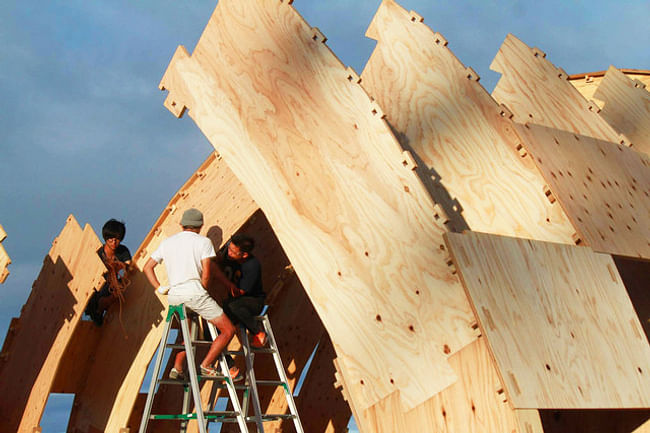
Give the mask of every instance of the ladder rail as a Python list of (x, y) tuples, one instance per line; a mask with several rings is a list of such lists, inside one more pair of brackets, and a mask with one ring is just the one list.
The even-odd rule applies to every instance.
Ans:
[[(191, 334), (186, 320), (181, 319), (180, 322), (183, 335), (186, 354), (186, 358), (188, 366), (187, 370), (189, 372), (191, 388), (195, 404), (195, 409), (197, 416), (197, 422), (200, 433), (207, 433), (206, 423), (203, 411), (197, 372), (196, 371), (194, 356), (191, 343)], [(183, 312), (186, 318), (185, 306), (182, 304)]]
[(258, 433), (264, 433), (263, 416), (261, 409), (254, 370), (253, 366), (254, 362), (254, 354), (251, 350), (247, 335), (247, 331), (245, 327), (241, 326), (240, 329), (241, 341), (246, 363), (247, 374), (247, 380), (250, 391), (249, 398), (252, 402), (254, 414), (254, 420), (257, 427)]
[[(245, 433), (248, 433), (248, 428), (246, 422), (245, 415), (242, 411), (232, 377), (225, 356), (223, 352), (219, 356), (219, 362), (222, 372), (226, 379), (226, 386), (234, 410), (239, 413), (237, 420), (240, 430)], [(208, 322), (208, 328), (213, 340), (217, 338), (217, 332), (216, 328), (212, 323)]]
[(278, 348), (270, 323), (267, 313), (261, 317), (261, 320), (268, 338), (270, 347), (273, 351), (272, 353), (274, 362), (279, 376), (284, 385), (283, 386), (287, 403), (289, 406), (290, 412), (294, 417), (293, 419), (295, 428), (297, 433), (304, 433), (295, 402), (291, 391), (288, 386), (288, 379), (285, 372), (282, 361), (280, 357)]

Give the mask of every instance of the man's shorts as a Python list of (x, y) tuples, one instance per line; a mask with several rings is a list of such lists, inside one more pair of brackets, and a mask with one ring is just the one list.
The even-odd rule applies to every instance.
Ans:
[(192, 310), (208, 321), (217, 318), (223, 314), (223, 310), (211, 296), (207, 293), (200, 295), (168, 295), (168, 301), (169, 305), (175, 305), (184, 304), (186, 308)]

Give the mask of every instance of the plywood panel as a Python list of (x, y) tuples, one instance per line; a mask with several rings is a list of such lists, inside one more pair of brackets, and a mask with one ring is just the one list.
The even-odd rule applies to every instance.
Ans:
[(597, 114), (597, 107), (593, 110), (593, 103), (589, 103), (567, 80), (568, 76), (564, 71), (545, 59), (546, 54), (537, 48), (531, 48), (509, 33), (489, 68), (502, 74), (502, 75), (491, 95), (499, 102), (506, 105), (514, 115), (514, 120), (520, 123), (530, 122), (618, 143), (627, 140), (618, 134), (609, 124)]
[(518, 418), (510, 405), (505, 399), (497, 371), (491, 358), (484, 337), (479, 339), (450, 357), (449, 362), (460, 378), (457, 382), (412, 411), (401, 414), (394, 395), (365, 411), (366, 420), (370, 426), (367, 430), (361, 429), (362, 433), (425, 432), (454, 433), (490, 433), (517, 432)]
[(91, 294), (101, 283), (104, 266), (96, 252), (101, 243), (89, 225), (82, 229), (71, 214), (62, 231), (54, 241), (28, 299), (22, 310), (18, 325), (9, 331), (13, 336), (11, 344), (4, 348), (4, 357), (0, 369), (0, 417), (3, 431), (32, 432), (38, 425), (63, 355)]
[(641, 410), (566, 410), (562, 411), (548, 410), (539, 410), (544, 433), (563, 433), (567, 432), (576, 433), (650, 433), (650, 409)]
[(443, 36), (432, 31), (417, 14), (408, 12), (392, 0), (383, 0), (366, 34), (379, 41), (362, 74), (362, 85), (379, 103), (403, 147), (410, 150), (418, 164), (416, 171), (450, 220), (451, 232), (467, 229), (567, 243), (572, 243), (573, 228), (560, 207), (549, 203), (543, 194), (544, 180), (530, 158), (522, 158), (516, 149), (520, 142), (507, 115), (478, 82), (478, 76), (455, 57)]
[(0, 284), (5, 281), (9, 273), (8, 266), (11, 262), (11, 260), (6, 251), (1, 243), (6, 237), (7, 235), (1, 224), (0, 224)]
[(633, 149), (650, 155), (650, 93), (646, 90), (646, 86), (642, 81), (629, 79), (624, 73), (611, 65), (608, 71), (595, 93), (595, 97), (603, 101), (602, 109), (599, 114), (616, 130), (626, 135), (631, 142)]
[(525, 126), (517, 125), (517, 130), (526, 144), (526, 148), (548, 182), (552, 195), (561, 205), (574, 224), (582, 242), (597, 251), (632, 257), (650, 258), (650, 157), (621, 145), (536, 125), (529, 124)]
[[(594, 95), (598, 87), (602, 81), (607, 71), (606, 70), (594, 72), (569, 75), (569, 81), (583, 96), (586, 100), (595, 102), (599, 108), (603, 108), (604, 102), (601, 100), (597, 99)], [(650, 71), (644, 70), (622, 68), (618, 69), (625, 74), (625, 76), (632, 80), (637, 80), (647, 86), (650, 86)]]
[[(135, 402), (148, 365), (160, 341), (167, 304), (166, 298), (155, 293), (143, 274), (137, 270), (131, 278), (132, 284), (126, 292), (126, 301), (123, 307), (122, 318), (128, 338), (124, 337), (120, 324), (118, 308), (111, 308), (100, 331), (100, 343), (94, 354), (94, 360), (83, 388), (77, 394), (70, 419), (69, 430), (87, 432), (96, 429), (100, 431), (118, 431), (126, 425)], [(191, 207), (197, 207), (203, 211), (205, 223), (202, 234), (208, 234), (213, 240), (229, 238), (258, 208), (241, 184), (216, 154), (211, 155), (172, 199), (134, 256), (134, 262), (139, 270), (162, 240), (180, 230), (179, 222), (184, 210)], [(167, 281), (163, 266), (155, 269), (161, 281)], [(138, 426), (129, 426), (134, 430)]]
[(563, 245), (470, 232), (462, 234), (448, 233), (447, 240), (462, 279), (496, 360), (511, 400), (515, 408), (644, 408), (650, 406), (650, 348), (611, 256), (595, 253), (589, 248)]
[(445, 347), (452, 352), (472, 341), (471, 312), (456, 280), (440, 259), (440, 235), (445, 227), (433, 221), (434, 203), (416, 175), (403, 162), (402, 149), (386, 125), (378, 108), (323, 42), (322, 34), (308, 25), (286, 1), (220, 1), (191, 58), (183, 46), (178, 49), (162, 81), (161, 88), (171, 91), (165, 105), (178, 116), (186, 109), (264, 211), (333, 340), (341, 349), (339, 356), (347, 358), (354, 398), (366, 407), (398, 389), (407, 408), (416, 405), (453, 382), (455, 377), (445, 358)]

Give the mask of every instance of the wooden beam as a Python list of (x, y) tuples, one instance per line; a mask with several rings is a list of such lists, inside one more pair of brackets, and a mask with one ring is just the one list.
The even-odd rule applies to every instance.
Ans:
[(631, 257), (650, 259), (650, 197), (650, 157), (621, 145), (550, 128), (530, 124), (516, 126), (517, 130), (526, 143), (535, 162), (547, 181), (553, 196), (557, 199), (576, 228), (578, 241), (597, 251)]
[(645, 84), (638, 80), (635, 81), (629, 78), (622, 72), (611, 65), (609, 70), (596, 90), (594, 96), (598, 99), (603, 101), (602, 109), (600, 114), (614, 129), (628, 137), (634, 150), (650, 155), (650, 94)]
[(3, 346), (3, 359), (0, 365), (0, 389), (6, 390), (0, 394), (0, 418), (6, 431), (30, 432), (38, 427), (48, 397), (64, 354), (91, 294), (102, 282), (104, 266), (96, 252), (101, 243), (88, 224), (83, 230), (71, 214), (62, 231), (54, 241), (28, 299), (22, 309), (20, 317), (9, 331), (12, 336), (10, 343)]
[(509, 33), (489, 68), (502, 74), (502, 75), (491, 95), (500, 103), (504, 104), (513, 112), (515, 121), (519, 123), (529, 122), (617, 143), (625, 141), (597, 112), (597, 107), (590, 103), (567, 81), (568, 75), (545, 58), (545, 54), (537, 48), (531, 48), (514, 36)]
[(417, 163), (416, 171), (447, 219), (450, 231), (473, 230), (566, 243), (572, 243), (571, 235), (575, 230), (559, 206), (550, 204), (542, 192), (545, 181), (531, 159), (526, 154), (525, 145), (516, 133), (508, 111), (497, 103), (476, 80), (468, 78), (467, 68), (456, 58), (443, 37), (429, 28), (412, 12), (408, 12), (392, 0), (384, 0), (366, 32), (379, 41), (361, 75), (361, 84), (383, 109), (389, 123), (404, 148), (410, 151)]
[(650, 347), (611, 256), (595, 253), (589, 248), (564, 245), (471, 232), (461, 234), (449, 233), (446, 237), (463, 282), (495, 359), (510, 401), (517, 409), (552, 408), (646, 408), (650, 406)]

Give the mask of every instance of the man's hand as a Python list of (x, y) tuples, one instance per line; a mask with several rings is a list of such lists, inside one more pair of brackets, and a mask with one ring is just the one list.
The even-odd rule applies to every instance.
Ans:
[(235, 284), (231, 283), (229, 286), (229, 289), (230, 293), (233, 297), (237, 297), (243, 295), (245, 292), (237, 287)]

